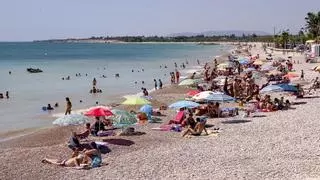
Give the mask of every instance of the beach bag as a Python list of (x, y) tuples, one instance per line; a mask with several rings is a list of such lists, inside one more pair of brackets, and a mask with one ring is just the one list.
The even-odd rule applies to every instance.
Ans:
[(93, 168), (100, 167), (102, 162), (102, 161), (101, 157), (97, 156), (93, 156), (95, 157), (92, 159), (91, 166)]

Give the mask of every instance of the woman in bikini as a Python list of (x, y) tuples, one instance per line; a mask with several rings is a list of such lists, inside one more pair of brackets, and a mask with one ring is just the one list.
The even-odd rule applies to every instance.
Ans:
[(190, 126), (185, 132), (184, 131), (182, 137), (184, 137), (189, 134), (195, 136), (200, 136), (202, 133), (202, 131), (205, 131), (206, 135), (208, 135), (208, 133), (205, 127), (206, 122), (205, 120), (203, 121), (200, 120), (200, 118), (196, 118), (197, 123), (194, 128), (193, 130)]

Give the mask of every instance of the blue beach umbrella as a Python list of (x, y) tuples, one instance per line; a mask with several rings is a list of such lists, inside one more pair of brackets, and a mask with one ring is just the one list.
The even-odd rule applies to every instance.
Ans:
[(237, 61), (242, 65), (250, 64), (248, 63), (250, 62), (249, 59), (243, 58)]
[(276, 85), (269, 85), (264, 88), (260, 91), (261, 93), (276, 92), (281, 92), (285, 91), (292, 92), (296, 92), (299, 90), (296, 87), (288, 84), (278, 84)]
[(143, 112), (147, 114), (149, 120), (150, 119), (151, 119), (152, 114), (153, 110), (153, 107), (150, 105), (145, 105), (140, 108), (140, 112)]
[(179, 101), (174, 103), (170, 105), (169, 104), (169, 108), (179, 109), (182, 108), (194, 108), (200, 106), (200, 104), (190, 101)]
[(66, 115), (57, 119), (52, 123), (55, 125), (63, 126), (74, 125), (79, 125), (84, 124), (90, 122), (90, 119), (87, 117), (83, 115), (79, 114), (69, 114), (71, 115)]

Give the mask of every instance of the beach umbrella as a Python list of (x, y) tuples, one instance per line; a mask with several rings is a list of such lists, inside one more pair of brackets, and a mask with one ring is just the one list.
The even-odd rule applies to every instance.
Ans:
[(279, 71), (275, 69), (276, 70), (273, 70), (267, 73), (269, 75), (279, 75), (283, 73)]
[(241, 65), (245, 65), (250, 63), (250, 60), (246, 58), (242, 58), (244, 59), (239, 59), (238, 61)]
[(95, 106), (91, 107), (86, 111), (90, 111), (94, 109), (100, 108), (107, 111), (107, 110), (111, 110), (112, 108), (113, 107), (103, 106)]
[(290, 72), (288, 73), (282, 77), (286, 77), (290, 79), (292, 78), (299, 77), (299, 75), (298, 74), (293, 72)]
[(122, 127), (129, 126), (133, 124), (137, 123), (137, 119), (135, 115), (126, 111), (122, 110), (114, 109), (112, 110), (111, 110), (114, 115), (113, 114), (112, 121), (113, 125), (117, 127)]
[(198, 82), (199, 84), (199, 80), (195, 79), (186, 79), (182, 81), (179, 83), (179, 86), (195, 86)]
[(269, 85), (265, 87), (260, 91), (261, 93), (276, 92), (281, 92), (285, 91), (292, 92), (296, 92), (299, 90), (296, 87), (288, 84), (278, 84), (276, 85)]
[(151, 102), (144, 98), (143, 98), (136, 96), (126, 96), (127, 99), (123, 102), (121, 103), (124, 105), (140, 105), (151, 104)]
[(186, 95), (191, 97), (199, 93), (201, 91), (197, 90), (190, 90)]
[(153, 109), (153, 107), (152, 106), (147, 104), (148, 105), (145, 105), (140, 108), (140, 112), (143, 112), (147, 114), (152, 115)]
[(96, 108), (90, 108), (92, 109), (88, 111), (84, 114), (87, 116), (93, 116), (97, 117), (104, 116), (110, 116), (114, 114), (108, 109), (103, 108), (99, 107)]
[(261, 60), (256, 60), (256, 62), (255, 60), (253, 64), (256, 65), (262, 65), (266, 63)]
[(221, 102), (226, 102), (235, 101), (235, 98), (232, 97), (225, 94), (221, 92), (204, 91), (199, 93), (194, 96), (193, 95), (193, 99), (198, 100), (210, 101)]
[(256, 69), (254, 68), (248, 68), (243, 71), (245, 72), (256, 71)]
[(277, 68), (275, 67), (270, 64), (263, 64), (261, 67), (261, 71), (271, 71)]
[(169, 108), (173, 108), (177, 109), (184, 108), (194, 108), (200, 106), (200, 104), (190, 101), (179, 101), (174, 103), (170, 105), (169, 104)]
[(79, 125), (84, 124), (90, 122), (90, 119), (87, 117), (83, 115), (79, 114), (69, 114), (71, 115), (66, 115), (57, 119), (54, 121), (53, 122), (54, 125), (64, 126), (73, 125)]

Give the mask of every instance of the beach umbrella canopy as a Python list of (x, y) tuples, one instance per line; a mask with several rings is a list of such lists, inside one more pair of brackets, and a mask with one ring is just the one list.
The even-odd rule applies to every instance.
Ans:
[(195, 79), (186, 79), (182, 81), (179, 83), (179, 86), (195, 86), (198, 82), (199, 84), (199, 80)]
[(290, 72), (288, 73), (282, 77), (286, 77), (290, 79), (292, 78), (299, 77), (299, 75), (298, 74), (293, 72)]
[(253, 64), (256, 65), (262, 65), (266, 63), (261, 60), (256, 60), (256, 62), (255, 60)]
[(198, 90), (190, 90), (186, 95), (191, 97), (201, 92)]
[(238, 61), (241, 65), (245, 65), (250, 63), (250, 60), (246, 58), (241, 58), (243, 59), (239, 59)]
[(261, 93), (276, 92), (281, 92), (285, 91), (292, 92), (296, 92), (299, 90), (296, 87), (288, 84), (278, 84), (276, 85), (269, 85), (265, 87), (260, 91)]
[(235, 101), (235, 98), (232, 97), (225, 94), (221, 92), (204, 91), (199, 93), (194, 96), (193, 95), (193, 99), (198, 100), (210, 101), (221, 102), (226, 102)]
[(277, 68), (275, 67), (270, 64), (263, 64), (261, 67), (261, 71), (271, 71)]
[(177, 109), (184, 108), (194, 108), (200, 106), (200, 104), (190, 101), (179, 101), (174, 103), (170, 105), (169, 104), (169, 108), (173, 108)]
[(111, 110), (104, 108), (99, 107), (95, 108), (92, 108), (84, 114), (87, 116), (93, 116), (97, 117), (104, 116), (110, 116), (114, 114), (110, 111)]
[(144, 98), (143, 98), (136, 96), (127, 96), (124, 98), (128, 98), (123, 102), (121, 103), (124, 105), (140, 105), (151, 104), (151, 102)]
[(254, 68), (248, 68), (243, 71), (245, 72), (256, 71), (256, 69)]
[(283, 73), (279, 71), (275, 69), (276, 70), (273, 70), (267, 73), (269, 75), (279, 75)]
[(94, 109), (100, 108), (104, 110), (111, 110), (112, 108), (113, 107), (103, 106), (92, 106), (94, 107), (91, 107), (86, 111), (90, 111)]
[(143, 112), (149, 115), (152, 115), (153, 109), (154, 108), (150, 105), (145, 105), (140, 108), (140, 112)]
[(64, 126), (73, 125), (79, 125), (84, 124), (90, 122), (90, 119), (87, 117), (83, 115), (79, 114), (69, 114), (71, 115), (66, 115), (57, 119), (54, 121), (53, 122), (54, 125)]
[(114, 114), (112, 118), (111, 117), (114, 126), (118, 127), (122, 127), (129, 126), (133, 124), (137, 123), (137, 119), (135, 115), (126, 111), (122, 110), (115, 109), (111, 110), (113, 114)]
[(233, 68), (234, 66), (232, 62), (224, 62), (226, 63), (222, 63), (217, 66), (219, 70), (220, 69)]

